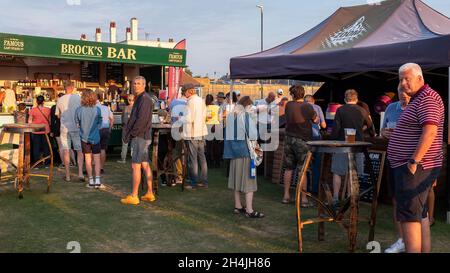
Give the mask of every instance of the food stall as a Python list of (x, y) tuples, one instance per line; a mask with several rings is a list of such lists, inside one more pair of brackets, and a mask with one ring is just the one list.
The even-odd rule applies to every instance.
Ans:
[[(186, 50), (112, 43), (30, 36), (4, 33), (0, 33), (0, 87), (6, 81), (11, 81), (18, 103), (22, 102), (31, 107), (36, 96), (43, 95), (46, 101), (44, 105), (51, 107), (54, 103), (58, 93), (64, 92), (63, 82), (68, 80), (73, 82), (79, 91), (85, 88), (102, 90), (114, 113), (115, 123), (110, 141), (110, 145), (121, 145), (121, 110), (125, 105), (124, 100), (130, 92), (131, 80), (136, 76), (143, 75), (151, 85), (151, 89), (164, 89), (166, 85), (165, 72), (166, 67), (184, 67), (186, 62)], [(5, 123), (11, 123), (12, 113), (0, 113), (0, 126)], [(108, 86), (112, 79), (118, 88), (114, 93), (108, 92)]]

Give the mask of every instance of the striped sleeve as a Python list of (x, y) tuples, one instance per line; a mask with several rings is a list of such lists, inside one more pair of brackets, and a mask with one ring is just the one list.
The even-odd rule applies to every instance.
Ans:
[(423, 96), (421, 101), (420, 103), (421, 107), (421, 111), (417, 111), (419, 122), (422, 126), (422, 127), (426, 125), (434, 125), (438, 126), (441, 122), (441, 118), (440, 111), (436, 111), (440, 106), (440, 102), (439, 104), (438, 98), (435, 97), (433, 93), (432, 94), (432, 95), (427, 96)]

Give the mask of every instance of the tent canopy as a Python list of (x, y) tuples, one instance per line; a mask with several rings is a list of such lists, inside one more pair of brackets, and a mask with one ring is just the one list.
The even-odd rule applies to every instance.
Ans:
[(340, 8), (328, 18), (315, 27), (303, 34), (287, 42), (268, 50), (250, 55), (232, 58), (230, 62), (231, 79), (304, 79), (321, 80), (335, 78), (337, 74), (347, 73), (396, 70), (401, 65), (408, 62), (415, 62), (428, 69), (450, 66), (450, 19), (431, 8), (419, 0), (389, 0), (373, 5), (364, 5)]

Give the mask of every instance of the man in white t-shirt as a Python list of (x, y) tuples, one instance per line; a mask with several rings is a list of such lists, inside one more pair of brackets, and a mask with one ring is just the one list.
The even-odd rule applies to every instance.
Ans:
[[(106, 161), (106, 151), (108, 147), (108, 143), (113, 125), (114, 121), (114, 116), (112, 112), (108, 106), (101, 104), (99, 100), (98, 102), (97, 100), (97, 106), (101, 111), (102, 120), (102, 124), (100, 129), (100, 133), (101, 155), (101, 172), (103, 175), (104, 171), (104, 165)], [(101, 97), (99, 95), (98, 98), (100, 101)]]
[(81, 104), (81, 96), (73, 94), (75, 88), (72, 82), (67, 81), (65, 84), (66, 95), (65, 95), (58, 99), (55, 113), (60, 119), (61, 123), (60, 132), (61, 144), (64, 155), (64, 163), (66, 175), (65, 177), (65, 181), (70, 182), (70, 154), (69, 152), (73, 143), (73, 149), (77, 152), (78, 172), (78, 176), (80, 181), (84, 182), (83, 167), (84, 157), (81, 148), (81, 141), (79, 133), (79, 129), (75, 122), (75, 111)]
[[(275, 115), (276, 107), (275, 99), (276, 97), (274, 92), (269, 92), (267, 98), (256, 101), (255, 105), (258, 116), (258, 123), (271, 126), (270, 125), (273, 121)], [(270, 130), (270, 127), (267, 128)]]

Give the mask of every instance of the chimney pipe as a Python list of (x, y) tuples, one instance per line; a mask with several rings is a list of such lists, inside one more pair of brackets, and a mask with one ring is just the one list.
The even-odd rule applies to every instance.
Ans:
[(115, 22), (111, 22), (110, 25), (110, 43), (116, 43), (117, 41), (117, 33), (116, 24)]
[(102, 41), (102, 37), (101, 30), (100, 28), (96, 28), (96, 42), (100, 42)]
[(86, 34), (81, 34), (80, 40), (85, 41), (87, 40)]
[(131, 29), (132, 28), (128, 27), (126, 29), (126, 41), (130, 41), (131, 39)]
[(131, 21), (131, 40), (135, 41), (138, 40), (138, 20), (136, 18), (132, 18)]

